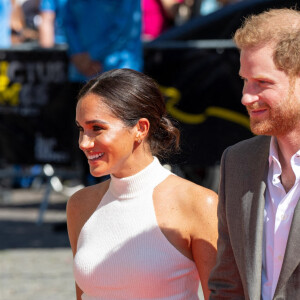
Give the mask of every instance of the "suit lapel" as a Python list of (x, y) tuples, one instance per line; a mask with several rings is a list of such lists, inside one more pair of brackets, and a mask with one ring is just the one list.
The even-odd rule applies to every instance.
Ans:
[(280, 290), (286, 283), (295, 269), (296, 269), (300, 262), (300, 251), (299, 253), (300, 242), (300, 198), (295, 208), (295, 209), (293, 218), (289, 235), (287, 244), (283, 263), (277, 286), (275, 292), (275, 296)]
[(245, 271), (250, 299), (260, 299), (261, 285), (262, 256), (263, 236), (263, 225), (265, 200), (266, 182), (266, 174), (268, 169), (265, 160), (260, 174), (252, 180), (257, 182), (254, 184), (254, 194), (248, 193), (243, 197), (242, 202), (243, 207), (242, 209), (243, 213), (242, 220), (245, 222), (244, 225), (246, 229), (248, 226), (248, 234), (244, 237), (248, 240), (244, 240), (246, 261), (245, 264)]
[[(242, 197), (241, 218), (243, 234), (244, 260), (244, 272), (250, 299), (260, 299), (261, 295), (261, 281), (262, 259), (263, 237), (263, 224), (265, 200), (265, 193), (267, 185), (268, 161), (270, 138), (268, 137), (260, 137), (259, 142), (256, 143), (255, 150), (251, 149), (252, 152), (249, 159), (247, 168), (247, 181), (244, 185), (245, 189)], [(243, 170), (244, 174), (245, 177), (245, 170)]]

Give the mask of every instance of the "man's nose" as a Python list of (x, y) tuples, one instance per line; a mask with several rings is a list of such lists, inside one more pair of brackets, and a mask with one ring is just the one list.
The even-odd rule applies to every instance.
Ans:
[(243, 105), (248, 106), (246, 105), (250, 105), (259, 100), (259, 98), (258, 94), (256, 90), (253, 86), (248, 83), (245, 83), (243, 88), (243, 92), (242, 99), (241, 101)]

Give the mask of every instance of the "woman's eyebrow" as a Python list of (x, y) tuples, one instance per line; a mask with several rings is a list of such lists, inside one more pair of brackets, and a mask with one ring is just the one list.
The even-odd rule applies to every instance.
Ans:
[[(103, 124), (108, 124), (108, 123), (104, 121), (99, 119), (94, 119), (96, 120), (90, 120), (85, 122), (86, 125), (88, 125), (97, 123), (100, 124), (98, 123)], [(79, 122), (77, 121), (74, 122), (78, 125), (79, 125)]]
[(94, 119), (96, 120), (90, 120), (85, 122), (85, 124), (89, 125), (90, 124), (98, 123), (103, 124), (109, 124), (107, 122), (99, 119)]

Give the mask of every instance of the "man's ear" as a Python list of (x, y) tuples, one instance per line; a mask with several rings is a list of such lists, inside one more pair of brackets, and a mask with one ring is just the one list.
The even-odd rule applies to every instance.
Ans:
[(136, 134), (136, 140), (139, 144), (140, 143), (144, 140), (145, 140), (148, 134), (150, 127), (150, 123), (148, 119), (146, 118), (140, 118), (135, 126)]

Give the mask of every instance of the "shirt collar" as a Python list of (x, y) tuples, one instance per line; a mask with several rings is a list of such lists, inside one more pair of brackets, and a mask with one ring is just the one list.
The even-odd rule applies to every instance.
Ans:
[[(269, 151), (269, 169), (272, 170), (273, 178), (273, 179), (278, 178), (281, 174), (282, 171), (281, 166), (278, 155), (278, 145), (276, 137), (272, 136), (271, 139)], [(291, 164), (293, 169), (296, 176), (296, 180), (299, 180), (300, 176), (299, 172), (295, 170), (300, 168), (300, 149), (292, 156), (291, 160)]]
[(278, 154), (278, 146), (277, 142), (276, 137), (272, 136), (271, 139), (269, 153), (269, 166), (271, 166), (272, 162), (273, 162), (280, 166), (280, 164)]
[[(278, 146), (276, 137), (272, 136), (271, 139), (269, 151), (269, 166), (275, 159), (280, 165), (279, 161), (278, 152)], [(300, 148), (293, 156), (293, 158), (296, 157), (300, 157)]]

